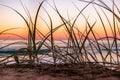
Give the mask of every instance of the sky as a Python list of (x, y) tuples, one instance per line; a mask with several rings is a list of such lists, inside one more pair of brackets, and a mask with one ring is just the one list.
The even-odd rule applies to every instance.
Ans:
[[(7, 29), (14, 28), (16, 28), (11, 30), (10, 30), (6, 32), (6, 33), (2, 35), (0, 33), (0, 39), (8, 38), (9, 39), (16, 39), (19, 37), (10, 34), (8, 33), (16, 34), (21, 36), (27, 38), (28, 34), (27, 36), (28, 31), (27, 27), (24, 21), (17, 13), (10, 9), (6, 7), (2, 6), (0, 6), (0, 32)], [(45, 22), (47, 22), (48, 25), (50, 25), (50, 21), (48, 15), (46, 14), (49, 13), (49, 14), (52, 20), (54, 28), (62, 24), (62, 22), (60, 18), (53, 8), (50, 6), (53, 6), (54, 8), (53, 1), (53, 0), (47, 0), (43, 3), (41, 10), (40, 8), (40, 10), (37, 23), (37, 27), (43, 34), (47, 34), (49, 31), (49, 29)], [(88, 4), (83, 2), (82, 2), (78, 0), (54, 0), (57, 8), (62, 16), (67, 20), (71, 19), (71, 23), (72, 23), (77, 15), (78, 15), (80, 9), (81, 10)], [(88, 20), (91, 25), (96, 21), (96, 23), (94, 29), (95, 32), (99, 33), (99, 36), (104, 36), (105, 34), (102, 25), (98, 16), (93, 6), (94, 5), (90, 5), (81, 13), (84, 14), (87, 19), (88, 16)], [(21, 0), (23, 4), (28, 10), (31, 16), (33, 21), (34, 21), (35, 16), (39, 3), (41, 3), (42, 0)], [(26, 19), (27, 20), (29, 20), (28, 17), (25, 12), (19, 0), (0, 0), (0, 4), (6, 5), (11, 7), (15, 9), (23, 15)], [(76, 22), (75, 26), (83, 33), (86, 27), (86, 23), (85, 18), (81, 15), (80, 15)], [(59, 39), (66, 39), (67, 35), (68, 36), (64, 27), (62, 27), (54, 33), (54, 38)], [(112, 36), (109, 24), (105, 16), (98, 6), (95, 6), (97, 10), (102, 18), (107, 30), (107, 33)], [(112, 18), (112, 14), (108, 11), (103, 9), (107, 15), (111, 23), (111, 25), (113, 25)], [(112, 5), (111, 0), (105, 0), (105, 2), (111, 9), (112, 7)], [(120, 6), (118, 5), (120, 2), (119, 0), (115, 0), (115, 2), (119, 8)], [(77, 8), (75, 6), (76, 4)], [(79, 9), (79, 10), (77, 9), (78, 7)], [(91, 0), (87, 0), (89, 1)], [(45, 12), (47, 11), (47, 13)], [(97, 0), (96, 1), (97, 3)], [(117, 11), (116, 12), (117, 14)]]

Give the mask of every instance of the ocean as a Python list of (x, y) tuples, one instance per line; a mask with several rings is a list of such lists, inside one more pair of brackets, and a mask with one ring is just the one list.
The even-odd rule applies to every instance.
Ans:
[[(111, 59), (110, 55), (106, 55), (110, 52), (115, 63), (116, 61), (117, 63), (117, 57), (119, 56), (120, 52), (120, 41), (117, 41), (117, 47), (115, 44), (114, 40), (111, 39), (109, 42), (109, 46), (108, 43), (108, 41), (106, 40), (102, 40), (98, 41), (99, 43), (99, 47), (95, 41), (94, 43), (94, 41), (90, 43), (87, 41), (85, 44), (84, 48), (82, 49), (82, 53), (86, 53), (85, 52), (89, 54), (87, 55), (91, 61), (94, 61), (91, 55), (93, 55), (93, 57), (95, 57), (94, 54), (95, 54), (97, 59), (100, 61), (102, 61), (101, 52), (104, 58), (107, 57), (106, 60), (108, 62), (110, 62), (110, 57)], [(13, 54), (16, 50), (18, 50), (22, 48), (27, 48), (27, 41), (25, 40), (0, 40), (0, 55), (9, 55)], [(65, 40), (59, 41), (61, 40), (55, 40), (54, 42), (57, 47), (58, 45), (60, 49), (64, 49), (64, 50), (68, 47), (67, 45), (67, 41)], [(51, 53), (51, 52), (50, 48), (47, 48), (50, 47), (50, 43), (51, 42), (46, 42), (46, 45), (49, 45), (47, 46), (49, 47), (44, 46), (42, 46), (40, 50), (40, 53), (43, 54), (47, 53)], [(22, 51), (21, 54), (24, 54), (25, 52), (26, 51)], [(79, 43), (81, 44), (80, 46), (83, 44)], [(37, 41), (39, 41), (38, 39)], [(91, 47), (92, 45), (92, 49)]]
[[(21, 49), (22, 48), (27, 48), (27, 40), (0, 40), (0, 55), (5, 54), (11, 54), (17, 50)], [(56, 40), (55, 43), (55, 45), (59, 45), (59, 47), (65, 47), (66, 46), (63, 42)], [(50, 50), (44, 45), (43, 45), (40, 50), (41, 52), (42, 53), (43, 52), (44, 54), (47, 50), (48, 51)], [(48, 46), (50, 46), (50, 42), (46, 41), (48, 42), (46, 42)], [(38, 42), (39, 42), (39, 40), (35, 41)], [(62, 40), (65, 42), (67, 41)], [(23, 52), (24, 52), (24, 51), (23, 50)]]

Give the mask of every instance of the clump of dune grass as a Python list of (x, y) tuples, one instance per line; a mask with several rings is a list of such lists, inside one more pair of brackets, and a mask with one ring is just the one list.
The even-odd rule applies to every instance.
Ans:
[[(90, 62), (101, 63), (105, 65), (106, 64), (119, 64), (119, 55), (118, 44), (119, 38), (117, 36), (119, 32), (119, 28), (118, 23), (116, 20), (116, 18), (119, 22), (119, 17), (116, 13), (115, 15), (114, 8), (116, 8), (119, 13), (119, 9), (114, 2), (115, 1), (111, 1), (113, 2), (113, 10), (110, 9), (103, 1), (99, 0), (99, 2), (102, 4), (95, 3), (95, 1), (94, 0), (90, 1), (82, 1), (89, 3), (81, 10), (79, 10), (75, 4), (76, 9), (77, 8), (79, 12), (77, 16), (73, 22), (73, 23), (70, 22), (70, 18), (69, 20), (67, 20), (61, 15), (54, 2), (54, 7), (52, 7), (57, 13), (64, 25), (66, 31), (68, 35), (68, 42), (65, 44), (68, 44), (66, 50), (61, 50), (58, 45), (57, 49), (59, 50), (57, 54), (56, 55), (60, 61), (63, 61), (63, 63), (82, 63)], [(102, 25), (101, 28), (103, 28), (105, 35), (105, 37), (100, 37), (98, 32), (94, 30), (95, 24), (96, 26), (97, 21), (93, 22), (93, 24), (90, 24), (90, 23), (84, 14), (82, 14), (82, 10), (83, 12), (90, 4), (93, 5), (94, 8), (99, 18)], [(77, 29), (75, 25), (77, 19), (78, 19), (80, 15), (82, 15), (86, 21), (86, 29), (83, 34), (78, 27)], [(103, 18), (102, 18), (100, 13), (99, 13), (94, 5), (97, 5), (103, 13), (107, 20), (109, 24), (110, 29), (112, 33), (112, 36), (109, 35), (106, 28), (107, 27), (104, 22)], [(109, 11), (113, 14), (113, 23), (111, 23), (109, 22), (111, 21), (106, 14), (103, 9), (105, 9)], [(77, 36), (75, 32), (75, 30), (77, 30), (79, 35), (79, 39)], [(100, 59), (96, 56), (99, 54), (102, 60), (100, 61), (98, 60)], [(114, 57), (113, 59), (113, 54), (115, 54), (117, 58), (117, 60), (116, 61)], [(105, 56), (103, 50), (103, 48), (105, 49), (107, 54)], [(89, 37), (90, 33), (94, 36), (93, 37), (92, 39)], [(107, 45), (105, 44), (104, 39), (107, 41)], [(113, 41), (114, 42), (110, 42), (111, 38)], [(115, 45), (115, 50), (113, 50), (113, 48)], [(89, 47), (91, 51), (88, 50), (88, 46)], [(108, 57), (110, 58), (108, 62)], [(85, 43), (89, 42), (88, 43), (88, 44)], [(97, 52), (97, 53), (95, 52), (96, 50)], [(91, 60), (92, 58), (92, 62)], [(112, 25), (113, 24), (113, 27)], [(51, 39), (52, 41), (52, 38)]]
[(37, 25), (37, 20), (40, 9), (44, 1), (42, 1), (39, 5), (37, 9), (36, 15), (34, 21), (35, 22), (33, 22), (30, 14), (26, 7), (24, 7), (24, 6), (21, 0), (20, 1), (20, 2), (23, 8), (27, 15), (29, 20), (26, 19), (23, 15), (13, 8), (5, 5), (1, 5), (3, 4), (0, 5), (11, 9), (15, 12), (23, 19), (27, 26), (28, 30), (28, 42), (26, 46), (28, 47), (22, 48), (16, 51), (17, 52), (13, 54), (15, 55), (11, 55), (14, 56), (16, 62), (19, 64), (20, 60), (19, 62), (19, 57), (18, 56), (19, 52), (23, 51), (27, 51), (26, 55), (30, 56), (29, 57), (30, 64), (31, 63), (33, 63), (36, 58), (37, 60), (37, 54), (42, 45), (46, 39), (46, 37), (44, 41), (43, 39), (43, 43), (41, 40), (38, 44), (38, 48), (35, 46), (37, 46), (36, 37), (36, 33), (38, 33), (39, 29), (38, 31), (37, 27), (36, 23)]
[[(106, 60), (109, 55), (110, 57), (110, 63), (111, 63), (119, 64), (119, 46), (118, 48), (119, 42), (119, 24), (118, 26), (119, 22), (119, 15), (116, 13), (119, 13), (119, 9), (114, 0), (111, 0), (112, 6), (111, 5), (112, 8), (109, 7), (104, 1), (100, 0), (97, 1), (100, 3), (95, 2), (95, 1), (92, 3), (94, 7), (95, 11), (96, 9), (96, 13), (97, 13), (100, 20), (105, 33), (105, 37), (104, 38), (100, 38), (99, 40), (106, 39), (108, 44), (108, 45), (107, 47), (104, 43), (103, 45), (104, 47), (107, 51), (107, 55), (103, 58), (103, 62), (108, 62)], [(107, 31), (106, 27), (109, 27), (105, 25), (104, 21), (101, 16), (100, 14), (95, 7), (96, 6), (98, 6), (103, 13), (107, 20), (109, 24), (110, 29), (112, 33), (112, 34), (110, 37), (109, 34), (108, 35)], [(112, 22), (113, 23), (109, 22), (112, 20), (110, 20), (105, 12), (105, 10), (112, 14), (113, 15)], [(116, 56), (116, 60), (114, 60), (112, 54), (115, 54)], [(79, 0), (87, 3), (91, 3), (88, 1), (84, 1), (86, 0), (82, 1), (84, 0)], [(111, 38), (113, 41), (110, 43)], [(113, 47), (115, 47), (114, 51), (113, 48)]]
[[(19, 57), (19, 53), (23, 51), (27, 52), (26, 53), (24, 57), (22, 59), (25, 59), (25, 56), (28, 56), (28, 60), (25, 60), (26, 61), (24, 62), (28, 61), (28, 63), (32, 64), (36, 62), (37, 60), (37, 64), (39, 62), (38, 55), (39, 52), (42, 46), (44, 45), (48, 48), (50, 49), (53, 54), (53, 59), (55, 59), (54, 50), (53, 51), (54, 47), (53, 33), (62, 26), (65, 24), (58, 25), (57, 27), (53, 28), (52, 21), (52, 20), (49, 14), (46, 12), (49, 17), (50, 21), (50, 31), (46, 34), (45, 35), (42, 33), (41, 32), (37, 27), (37, 22), (39, 13), (43, 3), (46, 1), (44, 0), (40, 3), (39, 4), (38, 9), (37, 7), (37, 12), (35, 13), (35, 17), (34, 21), (33, 21), (31, 16), (28, 10), (24, 5), (21, 0), (19, 0), (29, 20), (28, 20), (19, 12), (15, 9), (6, 5), (0, 4), (2, 6), (9, 8), (18, 14), (23, 20), (26, 24), (27, 26), (28, 32), (28, 36), (26, 46), (27, 47), (21, 48), (14, 53), (10, 56), (2, 60), (3, 61), (8, 59), (9, 58), (14, 57), (15, 60), (17, 64), (20, 64), (21, 61), (24, 61), (24, 60), (21, 60)], [(42, 36), (41, 40), (36, 41), (36, 37), (37, 35)], [(51, 46), (47, 45), (46, 41), (47, 41), (51, 42)], [(51, 40), (47, 39), (51, 36)], [(3, 47), (5, 47), (9, 46), (7, 45), (5, 46)], [(15, 44), (17, 43), (12, 43)], [(8, 44), (11, 45), (13, 44)]]

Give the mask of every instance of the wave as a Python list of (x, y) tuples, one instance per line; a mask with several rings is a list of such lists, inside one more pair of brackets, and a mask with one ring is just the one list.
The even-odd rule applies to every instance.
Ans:
[[(0, 50), (0, 54), (12, 54), (16, 53), (16, 50)], [(41, 49), (43, 50), (39, 50), (38, 54), (42, 54), (49, 53), (52, 51), (49, 49)], [(28, 51), (20, 51), (19, 55), (25, 55), (27, 52)]]

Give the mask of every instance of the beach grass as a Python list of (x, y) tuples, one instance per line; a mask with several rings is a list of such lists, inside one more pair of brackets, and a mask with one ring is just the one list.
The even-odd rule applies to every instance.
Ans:
[[(119, 59), (120, 55), (119, 54), (119, 50), (118, 41), (120, 40), (118, 36), (120, 32), (119, 27), (120, 18), (117, 14), (115, 10), (117, 9), (117, 12), (120, 12), (119, 8), (118, 7), (115, 3), (115, 1), (111, 0), (112, 4), (112, 9), (105, 4), (102, 0), (98, 0), (99, 3), (96, 3), (95, 0), (90, 1), (80, 0), (78, 1), (88, 3), (81, 9), (80, 9), (74, 4), (75, 7), (79, 12), (72, 22), (68, 16), (68, 19), (65, 19), (60, 12), (56, 5), (55, 1), (53, 1), (53, 7), (52, 5), (48, 3), (48, 4), (57, 14), (61, 21), (61, 24), (55, 27), (54, 28), (52, 18), (45, 8), (44, 9), (44, 10), (49, 18), (50, 24), (48, 24), (43, 18), (43, 20), (47, 25), (48, 28), (49, 26), (49, 32), (45, 35), (41, 32), (37, 26), (39, 14), (43, 4), (46, 3), (46, 0), (43, 0), (39, 5), (36, 12), (35, 13), (35, 17), (33, 20), (32, 18), (29, 11), (28, 10), (24, 5), (21, 0), (20, 1), (20, 2), (24, 10), (27, 15), (28, 19), (27, 19), (19, 12), (15, 9), (6, 5), (0, 4), (0, 5), (8, 8), (12, 10), (18, 14), (23, 20), (26, 24), (28, 31), (28, 37), (25, 44), (26, 46), (15, 51), (12, 55), (5, 57), (0, 62), (5, 64), (5, 66), (14, 67), (30, 67), (30, 66), (35, 67), (39, 73), (43, 72), (44, 73), (57, 74), (58, 72), (70, 75), (75, 74), (76, 76), (76, 74), (80, 75), (87, 74), (87, 70), (90, 74), (100, 74), (107, 73), (111, 72), (110, 77), (113, 73), (114, 75), (118, 75), (119, 71), (117, 71), (119, 66)], [(90, 18), (83, 14), (83, 11), (87, 9), (86, 8), (90, 6), (91, 4), (95, 10), (98, 17), (100, 21), (101, 27), (103, 28), (105, 35), (104, 37), (97, 37), (100, 35), (94, 29), (97, 23), (97, 20), (90, 23), (89, 19)], [(66, 44), (65, 49), (61, 48), (58, 44), (55, 44), (54, 32), (55, 32), (61, 28), (63, 27), (64, 28), (68, 38), (67, 37), (66, 42), (62, 41), (61, 42), (65, 44)], [(77, 22), (77, 21), (80, 17), (81, 16), (85, 19), (86, 23), (85, 29), (83, 32), (76, 26)], [(0, 32), (0, 35), (8, 34), (17, 36), (23, 39), (22, 35), (13, 34), (11, 33), (7, 33), (7, 31), (12, 30), (17, 28), (12, 28)], [(43, 46), (47, 46), (45, 47), (50, 50), (50, 54), (48, 53), (43, 54), (39, 53)], [(99, 12), (96, 7), (97, 6), (101, 10), (105, 17), (109, 25), (105, 25), (104, 20)], [(112, 15), (113, 16), (112, 23), (111, 22), (111, 21), (105, 12), (105, 10), (109, 11)], [(41, 61), (45, 58), (52, 58), (53, 62), (54, 63), (49, 63), (49, 60), (45, 63)], [(7, 65), (8, 61), (7, 63), (6, 61), (11, 58), (13, 58), (12, 61), (17, 63), (15, 64)], [(15, 43), (7, 44), (7, 45), (0, 48), (1, 49), (8, 46), (19, 43), (17, 42), (13, 42)], [(109, 27), (111, 32), (112, 32), (112, 36), (108, 34), (106, 26), (107, 27)], [(38, 35), (42, 36), (40, 40), (37, 40), (36, 36)], [(25, 54), (21, 56), (22, 55), (18, 55), (23, 51), (25, 51)], [(116, 74), (112, 72), (112, 69), (115, 68), (114, 70), (116, 70)], [(86, 80), (90, 80), (87, 78), (91, 78), (92, 79), (94, 77), (90, 77), (86, 76)], [(107, 50), (106, 51), (106, 54), (104, 54), (103, 49)], [(107, 41), (107, 45), (105, 44), (104, 39)], [(91, 39), (90, 35), (94, 36)], [(114, 51), (113, 49), (114, 45), (115, 47)], [(109, 41), (112, 39), (112, 42)], [(116, 61), (115, 59), (114, 57), (116, 57)], [(94, 68), (94, 70), (91, 69)], [(86, 71), (86, 73), (83, 72)]]

